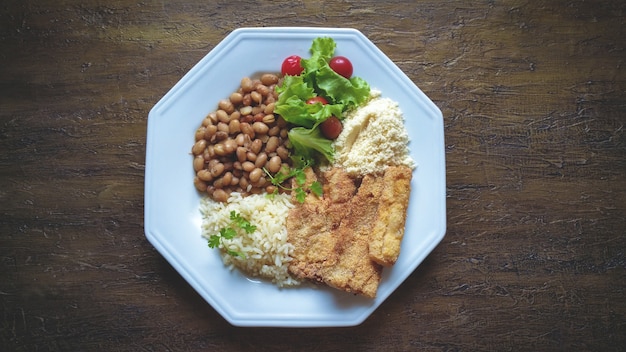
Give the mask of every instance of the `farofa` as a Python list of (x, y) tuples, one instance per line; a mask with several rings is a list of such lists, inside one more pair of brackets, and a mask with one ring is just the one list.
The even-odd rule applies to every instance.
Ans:
[(219, 233), (220, 228), (231, 227), (230, 212), (235, 211), (257, 228), (253, 234), (242, 233), (229, 240), (223, 240), (223, 244), (230, 250), (243, 254), (245, 256), (232, 256), (226, 253), (224, 248), (220, 248), (220, 254), (224, 264), (232, 269), (236, 267), (250, 275), (270, 280), (279, 287), (300, 285), (300, 282), (291, 276), (288, 271), (288, 264), (291, 260), (290, 254), (293, 250), (293, 245), (287, 242), (287, 234), (285, 223), (288, 211), (294, 206), (290, 200), (290, 195), (284, 194), (279, 194), (269, 197), (265, 194), (256, 194), (243, 197), (241, 193), (232, 192), (227, 202), (217, 202), (205, 196), (201, 202), (201, 212), (203, 217), (202, 228), (202, 236), (207, 239), (213, 234)]
[(408, 133), (404, 125), (404, 117), (398, 103), (388, 98), (383, 98), (379, 90), (372, 90), (368, 102), (356, 109), (346, 114), (342, 132), (334, 142), (334, 146), (336, 150), (334, 166), (343, 168), (348, 174), (361, 177), (370, 174), (382, 176), (387, 167), (392, 165), (397, 166), (403, 165), (412, 169), (416, 167), (415, 161), (410, 156), (408, 147), (409, 141)]

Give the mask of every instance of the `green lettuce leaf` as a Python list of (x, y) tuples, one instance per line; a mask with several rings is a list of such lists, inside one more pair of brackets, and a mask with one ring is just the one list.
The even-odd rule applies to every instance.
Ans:
[[(362, 104), (369, 98), (370, 90), (369, 84), (359, 77), (354, 77), (347, 79), (333, 71), (328, 63), (334, 55), (336, 47), (335, 41), (329, 37), (318, 37), (313, 40), (310, 50), (311, 57), (307, 59), (301, 58), (301, 64), (305, 71), (299, 76), (285, 76), (282, 85), (276, 88), (279, 95), (275, 107), (274, 112), (281, 116), (288, 122), (296, 126), (289, 131), (289, 140), (293, 149), (293, 159), (298, 163), (318, 160), (320, 156), (332, 162), (334, 155), (334, 150), (331, 140), (325, 138), (317, 126), (331, 116), (343, 119), (343, 113)], [(306, 104), (307, 100), (316, 96), (322, 96), (330, 103), (325, 105), (320, 103)]]
[(301, 65), (304, 69), (304, 74), (309, 80), (315, 76), (315, 72), (320, 68), (328, 65), (328, 61), (333, 57), (335, 51), (336, 45), (335, 41), (329, 37), (318, 37), (313, 40), (310, 50), (311, 56), (309, 59), (301, 59)]
[(311, 104), (305, 102), (310, 98), (316, 96), (314, 90), (305, 83), (302, 76), (286, 76), (284, 84), (279, 88), (279, 97), (274, 112), (282, 116), (288, 122), (298, 126), (309, 128), (313, 128), (330, 116), (341, 116), (343, 109), (343, 104), (332, 104), (322, 105), (321, 103)]
[(300, 127), (295, 127), (290, 130), (288, 136), (290, 142), (294, 150), (294, 155), (298, 158), (302, 158), (299, 160), (293, 160), (296, 164), (309, 161), (313, 161), (317, 159), (317, 152), (331, 162), (334, 160), (334, 149), (332, 145), (332, 141), (324, 137), (318, 127), (311, 129)]
[(338, 74), (327, 65), (317, 69), (315, 82), (317, 87), (321, 92), (321, 95), (326, 97), (330, 102), (342, 104), (347, 108), (353, 108), (360, 105), (368, 99), (370, 91), (370, 87), (368, 83), (359, 77), (354, 76), (348, 79)]

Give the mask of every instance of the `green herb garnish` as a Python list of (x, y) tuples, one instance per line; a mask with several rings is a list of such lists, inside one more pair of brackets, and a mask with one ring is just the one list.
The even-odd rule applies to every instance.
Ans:
[[(288, 168), (284, 168), (274, 176), (267, 169), (263, 168), (263, 169), (268, 176), (273, 185), (284, 190), (295, 192), (295, 198), (300, 203), (304, 203), (307, 193), (307, 189), (320, 198), (323, 193), (323, 188), (320, 182), (316, 181), (306, 187), (306, 176), (304, 169), (310, 165), (310, 161), (307, 161), (298, 167)], [(294, 188), (285, 186), (284, 182), (293, 177), (297, 184)]]
[(238, 213), (234, 211), (231, 211), (230, 216), (231, 221), (237, 226), (242, 229), (248, 234), (252, 234), (256, 230), (256, 226), (252, 225), (251, 224), (250, 222), (245, 219)]
[(229, 255), (234, 256), (239, 256), (245, 259), (245, 254), (235, 251), (230, 250), (223, 245), (223, 240), (227, 240), (232, 239), (239, 234), (242, 229), (245, 233), (250, 234), (256, 232), (256, 226), (252, 225), (249, 221), (243, 218), (240, 214), (235, 211), (231, 211), (230, 216), (231, 224), (227, 227), (221, 228), (218, 234), (209, 235), (208, 246), (211, 248), (219, 248), (220, 244), (221, 244)]

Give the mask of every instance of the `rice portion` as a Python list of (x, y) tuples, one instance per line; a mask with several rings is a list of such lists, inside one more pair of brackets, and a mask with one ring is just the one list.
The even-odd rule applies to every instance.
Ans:
[[(211, 235), (219, 233), (221, 228), (234, 227), (230, 218), (231, 211), (235, 211), (257, 228), (254, 233), (248, 234), (243, 231), (238, 231), (238, 235), (231, 239), (223, 239), (220, 248), (220, 253), (223, 263), (231, 269), (236, 268), (251, 276), (267, 279), (280, 287), (300, 285), (300, 282), (291, 276), (288, 271), (288, 264), (291, 260), (291, 254), (294, 248), (287, 240), (287, 232), (285, 224), (289, 210), (294, 207), (289, 194), (278, 194), (272, 197), (262, 194), (249, 195), (244, 198), (240, 193), (232, 192), (227, 202), (223, 203), (214, 201), (208, 197), (202, 198), (200, 210), (202, 215), (202, 236), (208, 240)], [(227, 253), (226, 249), (243, 254), (243, 256), (233, 256)]]

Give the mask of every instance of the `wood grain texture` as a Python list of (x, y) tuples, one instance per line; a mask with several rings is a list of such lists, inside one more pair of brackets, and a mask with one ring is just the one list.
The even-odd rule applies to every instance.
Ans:
[[(626, 139), (623, 131), (626, 120), (626, 7), (622, 1), (266, 1), (195, 1), (7, 0), (0, 7), (0, 351), (301, 351), (403, 351), (620, 351), (626, 346)], [(229, 326), (168, 264), (145, 239), (143, 232), (143, 185), (147, 112), (189, 69), (233, 29), (245, 26), (316, 26), (357, 28), (370, 38), (441, 108), (445, 119), (448, 231), (442, 243), (390, 298), (361, 326), (338, 329), (246, 329)]]

